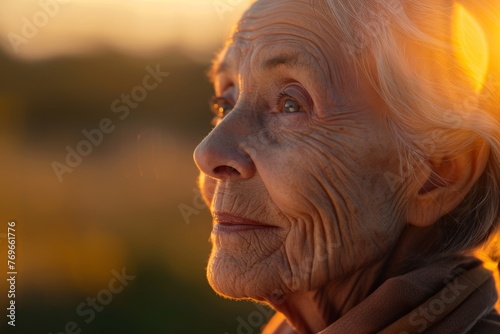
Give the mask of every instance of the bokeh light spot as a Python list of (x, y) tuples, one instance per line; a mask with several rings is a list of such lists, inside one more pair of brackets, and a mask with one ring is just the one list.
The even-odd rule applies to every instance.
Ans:
[(461, 5), (457, 5), (455, 9), (453, 37), (457, 55), (467, 73), (474, 81), (476, 92), (480, 91), (484, 85), (489, 63), (489, 47), (487, 39), (483, 30), (477, 20)]

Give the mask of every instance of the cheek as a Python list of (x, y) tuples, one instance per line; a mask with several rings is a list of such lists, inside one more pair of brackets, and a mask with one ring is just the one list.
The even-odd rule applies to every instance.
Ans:
[(351, 192), (354, 183), (359, 183), (358, 176), (361, 168), (355, 161), (355, 157), (347, 156), (344, 149), (340, 150), (334, 145), (339, 143), (326, 143), (310, 136), (290, 137), (285, 144), (276, 145), (260, 154), (260, 158), (257, 162), (257, 168), (271, 198), (281, 211), (293, 217), (299, 217), (313, 214), (319, 210), (331, 206), (332, 202), (340, 197), (349, 197), (351, 201), (356, 199)]
[(319, 211), (340, 201), (344, 209), (352, 210), (349, 214), (354, 214), (358, 211), (376, 210), (380, 205), (390, 207), (395, 196), (394, 188), (387, 177), (399, 171), (398, 153), (385, 127), (382, 124), (356, 128), (340, 127), (345, 133), (339, 132), (336, 126), (322, 126), (307, 133), (283, 133), (274, 145), (270, 145), (260, 152), (256, 161), (257, 168), (271, 198), (283, 212), (297, 215)]
[(261, 157), (261, 176), (272, 200), (291, 223), (285, 246), (287, 261), (292, 266), (289, 284), (297, 288), (305, 284), (320, 284), (333, 276), (341, 275), (360, 267), (387, 252), (395, 241), (398, 235), (399, 222), (397, 214), (398, 210), (391, 201), (395, 197), (384, 176), (385, 172), (397, 169), (392, 158), (397, 152), (384, 135), (378, 134), (372, 136), (368, 133), (356, 136), (338, 135), (333, 139), (306, 136), (294, 143), (291, 136), (288, 145), (276, 146)]

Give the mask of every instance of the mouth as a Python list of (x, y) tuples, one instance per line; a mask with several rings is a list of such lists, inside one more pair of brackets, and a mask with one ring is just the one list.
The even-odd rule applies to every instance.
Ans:
[(221, 212), (214, 212), (213, 216), (216, 223), (213, 228), (213, 234), (229, 233), (240, 232), (254, 230), (273, 229), (278, 228), (275, 226), (267, 225), (263, 223), (253, 220), (242, 217), (242, 216), (229, 213)]

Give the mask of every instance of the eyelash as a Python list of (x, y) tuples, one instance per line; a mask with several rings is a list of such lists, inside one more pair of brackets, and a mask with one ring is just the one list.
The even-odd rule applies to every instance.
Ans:
[[(214, 127), (234, 108), (234, 104), (228, 99), (224, 97), (218, 96), (214, 96), (209, 100), (210, 108), (211, 112), (215, 115), (211, 123)], [(279, 92), (276, 102), (276, 106), (278, 106), (278, 113), (284, 113), (283, 109), (285, 106), (286, 101), (290, 100), (297, 104), (299, 108), (299, 112), (303, 112), (303, 105), (299, 102), (295, 98), (284, 92)]]

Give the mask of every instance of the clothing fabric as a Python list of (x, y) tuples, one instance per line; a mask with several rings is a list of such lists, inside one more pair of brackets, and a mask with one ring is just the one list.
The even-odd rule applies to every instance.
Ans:
[[(441, 334), (445, 333), (462, 334), (500, 334), (500, 316), (494, 308), (498, 297), (492, 272), (486, 269), (478, 259), (467, 257), (438, 263), (412, 271), (406, 274), (388, 279), (364, 300), (340, 318), (318, 334), (348, 334), (369, 333), (392, 334), (422, 333)], [(286, 321), (283, 315), (278, 313), (270, 321), (263, 330), (262, 334), (292, 334), (296, 333)]]

